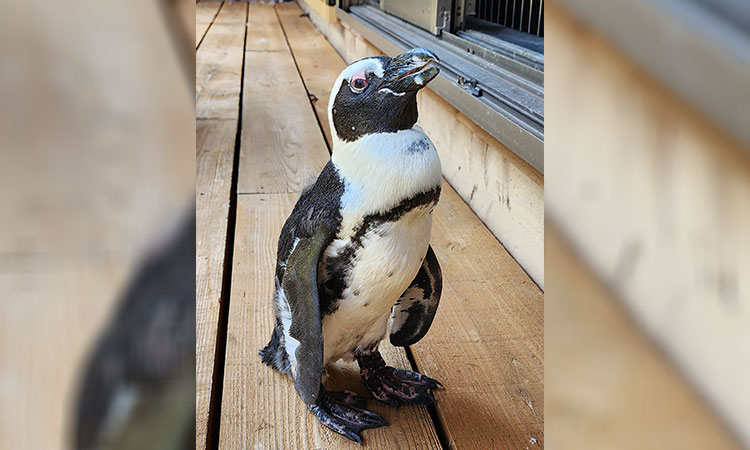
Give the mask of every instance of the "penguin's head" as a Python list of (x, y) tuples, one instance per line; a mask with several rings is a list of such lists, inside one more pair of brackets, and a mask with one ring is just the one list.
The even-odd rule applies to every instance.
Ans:
[(416, 48), (394, 57), (371, 57), (362, 59), (351, 64), (340, 74), (333, 87), (328, 107), (330, 125), (335, 140), (353, 142), (364, 136), (375, 133), (391, 133), (411, 128), (417, 122), (417, 108), (416, 95), (419, 90), (427, 85), (440, 71), (435, 65), (440, 60), (433, 52), (424, 48)]

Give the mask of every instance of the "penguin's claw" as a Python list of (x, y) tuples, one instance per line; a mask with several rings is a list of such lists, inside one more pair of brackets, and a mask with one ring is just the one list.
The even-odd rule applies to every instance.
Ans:
[(368, 368), (361, 370), (362, 382), (376, 399), (389, 405), (395, 407), (405, 404), (418, 404), (433, 405), (437, 402), (430, 391), (442, 385), (439, 381), (416, 372), (385, 366), (374, 369)]
[(376, 413), (362, 408), (367, 405), (365, 399), (350, 391), (324, 391), (317, 403), (307, 406), (310, 410), (320, 421), (325, 426), (355, 442), (362, 444), (362, 439), (360, 434), (363, 430), (388, 425), (386, 421)]

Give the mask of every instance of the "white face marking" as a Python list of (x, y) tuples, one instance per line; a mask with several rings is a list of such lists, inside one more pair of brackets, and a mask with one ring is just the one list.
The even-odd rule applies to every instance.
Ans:
[(334, 139), (338, 139), (336, 135), (333, 120), (332, 110), (335, 99), (344, 80), (350, 80), (351, 77), (362, 71), (366, 73), (372, 73), (379, 78), (383, 77), (385, 68), (380, 60), (375, 58), (366, 58), (352, 64), (342, 71), (341, 73), (334, 83), (332, 88), (327, 111), (330, 128), (333, 132)]
[(387, 88), (381, 88), (378, 92), (391, 94), (392, 95), (401, 96), (405, 95), (405, 92), (398, 93), (391, 90)]

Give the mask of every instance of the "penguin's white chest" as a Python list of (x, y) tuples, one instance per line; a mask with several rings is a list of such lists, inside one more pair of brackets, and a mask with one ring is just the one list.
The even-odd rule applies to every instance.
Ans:
[[(354, 350), (363, 349), (382, 340), (386, 333), (392, 307), (416, 276), (429, 245), (432, 217), (430, 204), (415, 208), (395, 221), (382, 223), (369, 230), (364, 236), (352, 260), (348, 275), (348, 285), (344, 290), (335, 312), (323, 318), (324, 362), (328, 365), (343, 357), (349, 357)], [(341, 239), (333, 242), (329, 250), (333, 254), (351, 243)]]

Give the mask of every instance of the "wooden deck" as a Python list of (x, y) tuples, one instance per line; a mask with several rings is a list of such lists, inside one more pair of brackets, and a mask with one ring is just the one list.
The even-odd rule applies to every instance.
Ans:
[[(314, 179), (329, 157), (330, 132), (325, 114), (331, 85), (345, 63), (295, 4), (227, 3), (199, 2), (196, 15), (197, 193), (197, 440), (199, 448), (335, 449), (360, 447), (318, 424), (297, 396), (291, 380), (262, 365), (257, 354), (270, 335), (273, 324), (271, 305), (276, 242), (282, 225), (303, 186)], [(543, 294), (446, 181), (435, 215), (432, 244), (443, 269), (445, 283), (440, 308), (432, 328), (422, 341), (406, 350), (382, 345), (388, 364), (419, 371), (439, 380), (446, 386), (436, 392), (437, 408), (403, 407), (397, 410), (370, 401), (370, 407), (385, 417), (390, 426), (364, 432), (365, 448), (398, 448), (517, 449), (543, 448)], [(340, 364), (328, 383), (364, 393), (355, 365)]]

